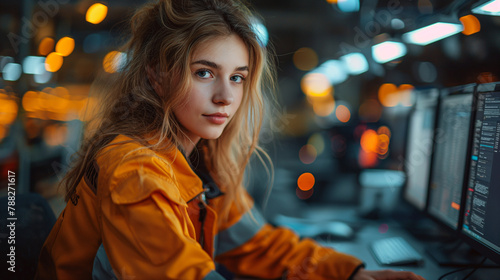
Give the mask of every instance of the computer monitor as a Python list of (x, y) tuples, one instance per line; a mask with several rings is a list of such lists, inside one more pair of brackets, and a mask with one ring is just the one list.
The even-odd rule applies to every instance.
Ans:
[(462, 193), (466, 171), (466, 162), (470, 136), (470, 124), (472, 108), (473, 95), (476, 85), (472, 84), (443, 90), (441, 94), (437, 122), (431, 168), (427, 213), (441, 224), (454, 230), (459, 230), (460, 211), (462, 203)]
[(433, 144), (436, 110), (439, 97), (439, 90), (435, 88), (420, 90), (415, 90), (411, 93), (415, 96), (415, 102), (413, 110), (409, 114), (406, 152), (406, 156), (404, 160), (404, 170), (407, 177), (403, 195), (405, 200), (419, 210), (424, 210), (426, 206), (427, 194), (429, 179), (431, 156)]
[(500, 134), (500, 82), (487, 84), (480, 84), (477, 89), (475, 101), (475, 116), (472, 128), (473, 135), (472, 139), (471, 156), (467, 159), (470, 163), (467, 186), (465, 190), (465, 206), (463, 215), (462, 236), (478, 251), (500, 264), (500, 171), (500, 154), (499, 150)]

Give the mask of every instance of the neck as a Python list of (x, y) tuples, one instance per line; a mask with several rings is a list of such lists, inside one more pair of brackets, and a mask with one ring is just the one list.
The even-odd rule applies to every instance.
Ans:
[(181, 141), (181, 144), (182, 148), (185, 153), (186, 157), (189, 157), (194, 148), (199, 141), (200, 139), (200, 137), (195, 137), (195, 139), (186, 138)]

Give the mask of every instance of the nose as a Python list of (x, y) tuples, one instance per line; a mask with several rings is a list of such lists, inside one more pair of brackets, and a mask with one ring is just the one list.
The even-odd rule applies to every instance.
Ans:
[(229, 105), (234, 102), (234, 97), (232, 91), (231, 86), (229, 82), (223, 81), (221, 80), (216, 86), (212, 100), (214, 104), (225, 106)]

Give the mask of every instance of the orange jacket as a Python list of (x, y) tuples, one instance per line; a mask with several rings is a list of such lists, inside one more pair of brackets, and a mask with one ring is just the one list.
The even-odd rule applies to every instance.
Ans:
[[(346, 279), (362, 264), (357, 258), (320, 246), (311, 239), (300, 240), (296, 234), (286, 228), (274, 228), (266, 223), (254, 207), (251, 211), (255, 219), (248, 213), (241, 213), (233, 205), (227, 222), (218, 227), (217, 216), (222, 196), (214, 194), (206, 206), (202, 202), (203, 182), (192, 169), (181, 152), (177, 150), (163, 153), (154, 152), (135, 142), (117, 144), (98, 155), (93, 170), (87, 173), (78, 185), (76, 192), (59, 217), (41, 251), (36, 279), (103, 279), (115, 277), (119, 279), (225, 279), (215, 271), (215, 262), (219, 263), (235, 274), (270, 279), (285, 276), (289, 279)], [(133, 140), (120, 134), (112, 142)], [(159, 157), (172, 161), (171, 166), (164, 164)]]

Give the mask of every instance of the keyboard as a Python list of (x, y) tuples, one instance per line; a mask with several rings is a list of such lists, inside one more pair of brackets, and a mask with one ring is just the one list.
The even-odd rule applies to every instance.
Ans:
[(419, 265), (423, 263), (423, 259), (422, 255), (417, 252), (404, 238), (400, 237), (391, 237), (378, 240), (372, 243), (370, 247), (372, 253), (377, 262), (381, 265), (387, 266), (408, 265)]

